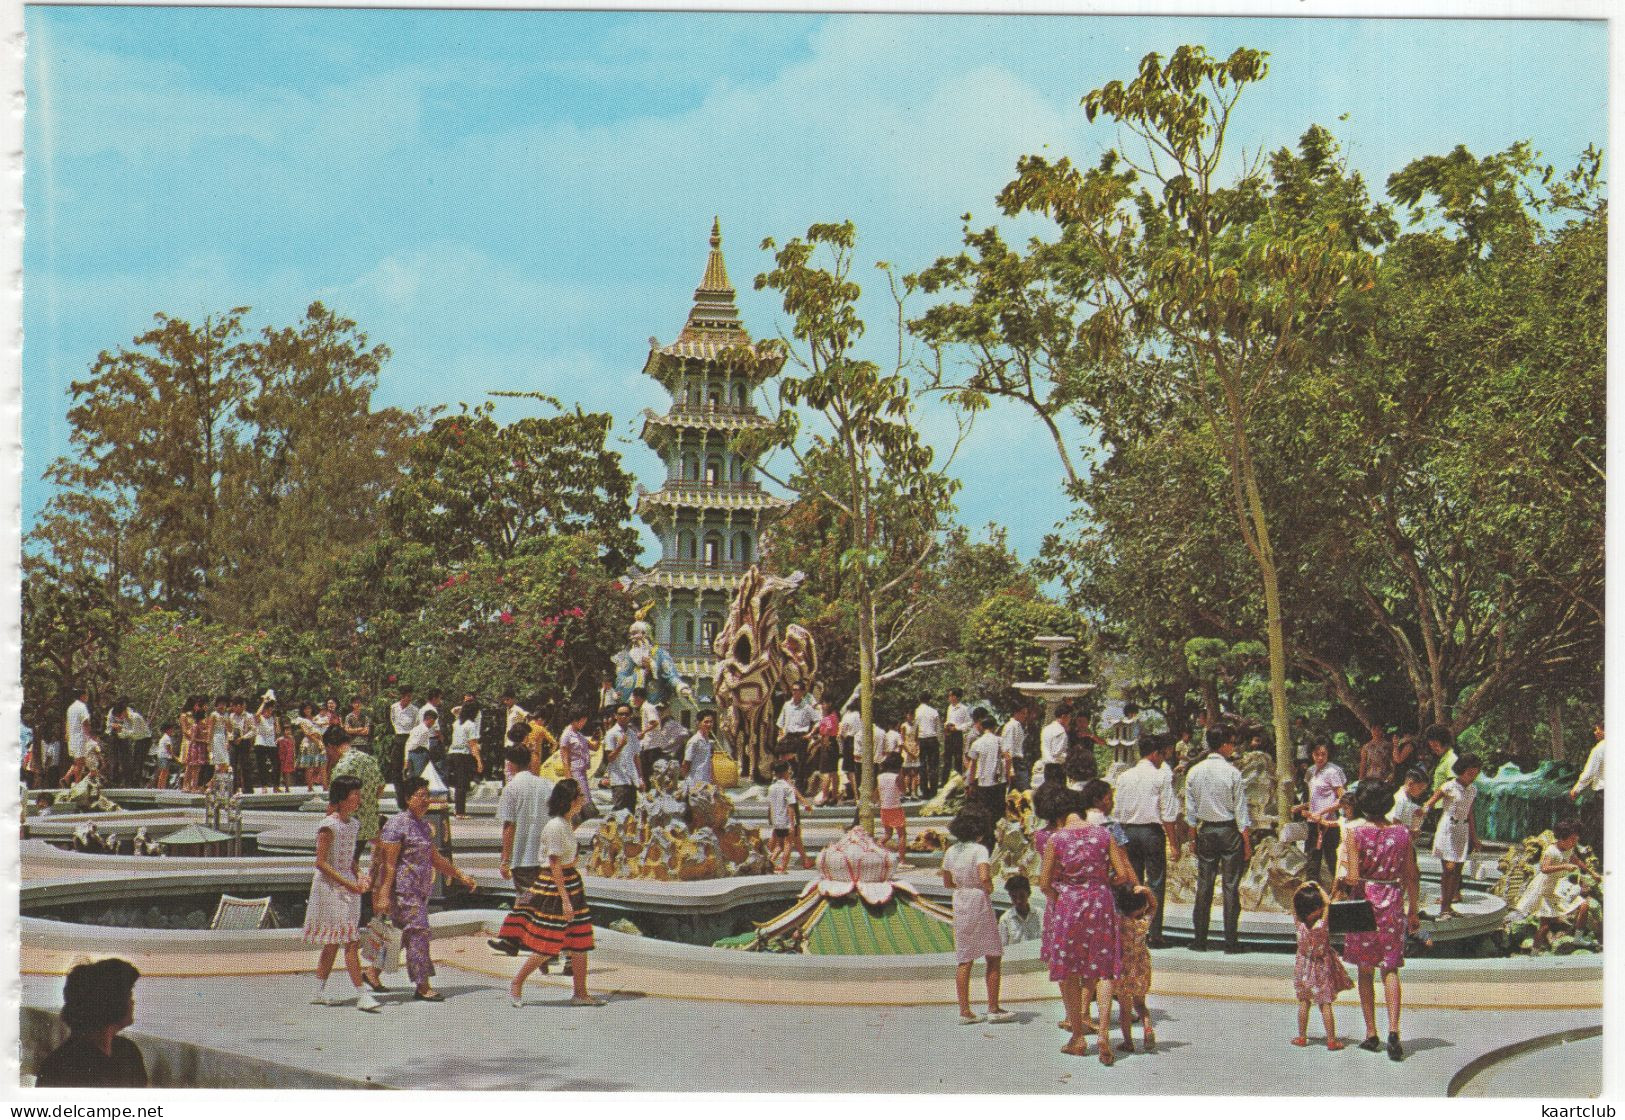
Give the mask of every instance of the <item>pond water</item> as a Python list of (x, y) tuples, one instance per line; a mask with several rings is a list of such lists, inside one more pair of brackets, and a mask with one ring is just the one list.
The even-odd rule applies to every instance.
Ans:
[[(155, 895), (137, 899), (28, 906), (28, 916), (70, 923), (123, 928), (193, 930), (208, 929), (221, 897), (219, 890)], [(788, 892), (785, 898), (742, 904), (718, 913), (672, 913), (642, 909), (589, 898), (595, 925), (605, 928), (622, 919), (630, 921), (642, 935), (691, 945), (710, 946), (717, 940), (753, 930), (755, 921), (764, 921), (782, 912), (793, 900), (795, 892)], [(308, 890), (258, 890), (245, 886), (230, 891), (237, 898), (270, 898), (275, 929), (299, 929), (304, 924)], [(456, 894), (431, 902), (431, 912), (509, 908), (513, 892), (483, 891)], [(370, 917), (370, 902), (363, 900), (364, 921)]]

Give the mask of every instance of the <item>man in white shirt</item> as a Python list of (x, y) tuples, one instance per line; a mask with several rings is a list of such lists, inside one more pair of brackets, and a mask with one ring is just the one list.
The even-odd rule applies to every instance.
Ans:
[(692, 786), (714, 782), (712, 763), (715, 747), (712, 737), (715, 725), (715, 712), (710, 710), (700, 712), (695, 733), (689, 738), (683, 750), (681, 765), (681, 777)]
[[(927, 798), (937, 793), (941, 776), (943, 716), (930, 704), (928, 696), (920, 695), (914, 714), (914, 725), (918, 744), (922, 787)], [(957, 749), (963, 750), (963, 736)], [(958, 694), (951, 692), (950, 699)]]
[(1064, 766), (1067, 757), (1069, 738), (1069, 726), (1072, 715), (1072, 707), (1069, 702), (1063, 701), (1056, 706), (1054, 719), (1043, 727), (1040, 734), (1040, 748), (1038, 766), (1031, 780), (1031, 787), (1035, 790), (1041, 787), (1045, 779), (1044, 769), (1051, 764)]
[(807, 695), (804, 683), (797, 681), (791, 685), (791, 696), (782, 707), (777, 721), (778, 741), (775, 749), (776, 757), (790, 762), (794, 781), (799, 791), (805, 788), (809, 774), (811, 761), (807, 754), (811, 734), (819, 719), (818, 705)]
[(688, 738), (688, 731), (677, 718), (669, 701), (663, 701), (656, 705), (658, 716), (657, 724), (642, 733), (640, 766), (646, 780), (653, 777), (655, 764), (663, 760), (669, 760), (678, 753)]
[(143, 716), (131, 707), (127, 698), (121, 697), (116, 700), (109, 713), (105, 729), (109, 742), (109, 783), (118, 786), (137, 786), (141, 784), (141, 763), (151, 732)]
[(1582, 795), (1590, 794), (1580, 806), (1583, 841), (1602, 858), (1603, 850), (1605, 728), (1599, 721), (1593, 728), (1595, 743), (1579, 776), (1568, 795), (1571, 800), (1579, 802)]
[(1030, 716), (1030, 706), (1024, 701), (1019, 703), (1001, 730), (1000, 735), (1006, 754), (1012, 759), (1013, 790), (1025, 790), (1031, 782), (1031, 764), (1025, 753), (1026, 723)]
[(1236, 752), (1236, 737), (1233, 728), (1221, 727), (1207, 732), (1211, 753), (1188, 772), (1185, 790), (1185, 815), (1188, 824), (1196, 831), (1195, 844), (1198, 872), (1194, 906), (1194, 951), (1206, 951), (1215, 875), (1222, 875), (1225, 953), (1240, 953), (1239, 939), (1239, 881), (1251, 858), (1250, 819), (1245, 783), (1231, 760)]
[(92, 743), (96, 741), (88, 699), (88, 689), (81, 687), (74, 694), (75, 698), (67, 709), (65, 733), (67, 750), (70, 763), (83, 758)]
[(515, 691), (511, 686), (503, 690), (499, 700), (505, 712), (504, 735), (518, 723), (529, 721), (530, 713), (519, 705), (516, 701)]
[[(432, 709), (420, 714), (421, 720), (408, 735), (404, 748), (404, 778), (414, 778), (421, 775), (431, 760), (438, 722), (438, 712)], [(404, 810), (404, 798), (400, 797), (402, 782), (397, 782), (397, 800)]]
[(976, 709), (973, 719), (979, 735), (967, 750), (964, 759), (968, 803), (980, 805), (987, 817), (987, 827), (981, 841), (991, 852), (994, 842), (994, 824), (1004, 816), (1006, 784), (1011, 776), (1012, 760), (1005, 750), (1004, 744), (996, 730), (996, 720), (984, 709)]
[(964, 703), (962, 692), (957, 688), (950, 688), (947, 693), (948, 703), (944, 723), (943, 764), (929, 777), (925, 770), (924, 754), (922, 749), (921, 777), (924, 796), (931, 797), (937, 792), (940, 782), (946, 780), (948, 772), (957, 772), (962, 763), (964, 751), (974, 734), (974, 715), (970, 706)]
[(1171, 769), (1166, 763), (1167, 741), (1161, 736), (1144, 738), (1138, 745), (1140, 761), (1117, 777), (1114, 795), (1114, 815), (1127, 836), (1126, 853), (1139, 879), (1156, 896), (1156, 908), (1149, 931), (1148, 944), (1155, 948), (1163, 945), (1163, 911), (1166, 883), (1166, 869), (1169, 849), (1177, 861), (1180, 846), (1175, 827), (1178, 810)]
[(392, 737), (382, 767), (385, 781), (397, 784), (402, 778), (407, 738), (419, 722), (419, 708), (413, 702), (413, 688), (403, 685), (399, 690), (399, 699), (390, 705), (389, 714)]
[[(501, 828), (501, 860), (498, 873), (505, 879), (511, 878), (517, 893), (530, 891), (540, 874), (539, 851), (542, 831), (549, 819), (548, 806), (554, 783), (529, 771), (530, 751), (521, 744), (508, 746), (504, 752), (504, 767), (507, 779), (498, 802), (496, 818)], [(487, 941), (491, 948), (516, 956), (522, 946), (506, 937)]]
[(638, 768), (638, 756), (640, 752), (640, 740), (637, 730), (632, 724), (633, 709), (627, 704), (620, 704), (614, 712), (614, 724), (604, 736), (604, 760), (608, 768), (612, 793), (612, 811), (626, 810), (631, 811), (636, 808), (637, 792), (644, 784)]
[(662, 718), (659, 706), (652, 702), (643, 688), (633, 688), (630, 705), (634, 714), (633, 724), (641, 739), (646, 737), (659, 726)]

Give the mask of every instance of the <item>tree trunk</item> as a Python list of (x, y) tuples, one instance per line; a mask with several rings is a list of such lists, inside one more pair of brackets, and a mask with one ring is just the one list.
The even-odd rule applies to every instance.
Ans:
[(858, 578), (859, 620), (859, 693), (862, 730), (862, 753), (860, 763), (860, 784), (858, 804), (858, 819), (860, 827), (870, 834), (874, 832), (876, 781), (873, 744), (874, 659), (875, 651), (873, 626), (874, 616), (872, 599), (866, 574)]
[(1550, 759), (1562, 762), (1565, 756), (1564, 739), (1563, 700), (1555, 698), (1550, 701), (1549, 709), (1550, 749)]
[(1208, 729), (1218, 727), (1220, 718), (1220, 705), (1216, 681), (1209, 677), (1204, 677), (1200, 682), (1200, 688)]
[(1244, 473), (1243, 482), (1257, 546), (1256, 555), (1265, 596), (1270, 689), (1276, 750), (1276, 806), (1278, 823), (1283, 826), (1289, 819), (1294, 797), (1293, 768), (1293, 747), (1290, 734), (1290, 716), (1286, 693), (1286, 659), (1283, 616), (1281, 608), (1278, 572), (1274, 561), (1267, 520), (1261, 496), (1252, 468), (1250, 449), (1243, 445), (1241, 457)]

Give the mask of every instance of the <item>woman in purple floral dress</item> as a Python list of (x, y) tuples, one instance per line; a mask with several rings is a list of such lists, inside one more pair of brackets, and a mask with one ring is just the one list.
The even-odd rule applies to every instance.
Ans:
[[(435, 871), (456, 879), (471, 890), (477, 883), (436, 850), (432, 830), (425, 819), (430, 802), (427, 779), (416, 777), (403, 782), (406, 810), (387, 821), (379, 836), (377, 854), (384, 866), (376, 887), (374, 911), (389, 917), (402, 932), (402, 944), (409, 977), (415, 985), (415, 999), (437, 1002), (445, 998), (431, 987), (430, 978), (434, 973), (429, 947), (428, 905)], [(368, 978), (377, 987), (378, 975), (374, 969)]]
[(1402, 991), (1398, 969), (1403, 965), (1406, 937), (1420, 928), (1418, 875), (1409, 831), (1403, 824), (1390, 824), (1386, 818), (1394, 797), (1391, 790), (1378, 781), (1359, 781), (1353, 792), (1354, 812), (1363, 824), (1345, 832), (1339, 859), (1339, 881), (1351, 898), (1364, 898), (1372, 904), (1377, 928), (1372, 932), (1347, 934), (1342, 958), (1357, 967), (1357, 984), (1367, 1035), (1360, 1048), (1374, 1052), (1383, 1050), (1376, 1027), (1374, 972), (1382, 970), (1389, 1030), (1386, 1049), (1391, 1060), (1400, 1061), (1404, 1056), (1399, 1036)]
[(1040, 958), (1049, 965), (1050, 977), (1059, 984), (1072, 1035), (1061, 1052), (1075, 1056), (1086, 1053), (1083, 1004), (1085, 990), (1099, 1002), (1099, 1054), (1102, 1064), (1111, 1065), (1114, 1059), (1109, 1038), (1112, 986), (1122, 973), (1118, 917), (1112, 890), (1113, 882), (1134, 882), (1134, 875), (1127, 858), (1105, 827), (1086, 824), (1085, 817), (1094, 787), (1110, 788), (1094, 780), (1068, 802), (1068, 810), (1046, 841), (1039, 884), (1047, 898)]

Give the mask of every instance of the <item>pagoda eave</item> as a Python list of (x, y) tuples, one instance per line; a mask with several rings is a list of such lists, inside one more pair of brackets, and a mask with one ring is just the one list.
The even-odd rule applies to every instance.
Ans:
[(672, 571), (657, 567), (630, 579), (632, 588), (656, 590), (717, 591), (732, 594), (744, 573), (738, 572)]
[(646, 408), (643, 412), (644, 423), (640, 433), (640, 440), (657, 450), (682, 431), (720, 431), (732, 433), (769, 426), (770, 421), (758, 413), (702, 409), (687, 411), (678, 408), (662, 416)]
[(703, 341), (679, 341), (663, 347), (654, 339), (643, 371), (670, 391), (691, 365), (721, 366), (758, 384), (778, 373), (788, 356), (777, 348), (749, 341), (747, 336), (743, 341), (729, 342)]
[(697, 512), (718, 511), (780, 513), (793, 504), (790, 500), (779, 498), (761, 491), (738, 491), (672, 490), (664, 489), (654, 491), (644, 491), (638, 497), (636, 513), (647, 520), (649, 515), (646, 511), (684, 509)]

